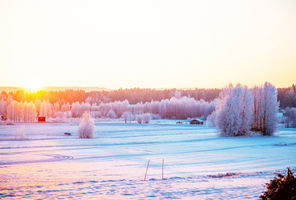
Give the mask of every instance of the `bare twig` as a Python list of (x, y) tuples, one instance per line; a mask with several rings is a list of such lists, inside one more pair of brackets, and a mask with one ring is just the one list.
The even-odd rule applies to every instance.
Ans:
[(149, 159), (146, 167), (146, 170), (144, 178), (144, 182), (146, 179), (147, 173), (150, 161)]
[(162, 181), (164, 178), (164, 159), (162, 159)]

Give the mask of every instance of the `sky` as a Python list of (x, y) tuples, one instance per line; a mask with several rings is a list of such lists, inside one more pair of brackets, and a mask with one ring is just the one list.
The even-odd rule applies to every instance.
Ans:
[(261, 84), (267, 80), (278, 87), (286, 87), (296, 82), (296, 0), (290, 0), (182, 0), (178, 1), (170, 0), (109, 0), (105, 1), (95, 0), (25, 0), (0, 0), (0, 86), (24, 86), (31, 84), (46, 86), (93, 86), (113, 89), (137, 87), (146, 88), (207, 88), (222, 87), (231, 83), (241, 83), (250, 86)]

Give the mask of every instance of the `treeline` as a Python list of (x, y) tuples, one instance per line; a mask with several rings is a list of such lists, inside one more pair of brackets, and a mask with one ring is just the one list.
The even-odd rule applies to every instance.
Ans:
[(46, 91), (42, 90), (32, 93), (25, 90), (9, 91), (11, 92), (3, 91), (1, 93), (1, 98), (4, 99), (11, 98), (19, 102), (27, 102), (39, 100), (44, 101), (42, 100), (48, 101), (52, 103), (58, 102), (62, 104), (67, 102), (71, 104), (75, 102), (87, 102), (92, 104), (104, 102), (103, 103), (128, 100), (130, 104), (136, 104), (142, 102), (142, 103), (154, 101), (160, 101), (164, 99), (169, 99), (175, 96), (176, 92), (181, 96), (186, 96), (194, 98), (196, 100), (200, 100), (211, 101), (218, 97), (218, 95), (221, 90), (219, 89), (186, 89), (182, 90), (172, 89), (147, 89), (133, 88), (131, 89), (105, 90), (97, 91), (88, 91), (79, 89), (75, 90), (73, 89), (50, 91), (52, 90)]
[(296, 107), (290, 108), (291, 107), (287, 107), (285, 110), (284, 115), (284, 119), (285, 127), (288, 128), (296, 128)]
[(292, 107), (296, 107), (296, 86), (294, 84), (290, 87), (286, 88), (277, 88), (278, 97), (279, 103), (280, 101), (280, 106), (281, 108)]
[[(176, 92), (181, 96), (186, 96), (191, 97), (197, 100), (211, 101), (217, 98), (222, 89), (180, 89), (182, 90), (174, 89), (149, 89), (133, 88), (131, 89), (105, 90), (97, 91), (88, 91), (80, 89), (74, 90), (75, 89), (57, 90), (51, 90), (47, 91), (41, 90), (34, 93), (23, 90), (22, 89), (14, 91), (1, 91), (1, 95), (0, 99), (4, 99), (11, 98), (19, 102), (34, 102), (38, 100), (44, 100), (53, 103), (59, 102), (61, 104), (67, 103), (67, 102), (71, 104), (75, 102), (87, 102), (92, 104), (95, 103), (99, 104), (99, 103), (103, 102), (103, 103), (128, 100), (130, 104), (136, 104), (142, 102), (142, 103), (154, 101), (160, 101), (163, 99), (169, 99), (175, 96)], [(292, 107), (296, 107), (296, 88), (294, 84), (290, 87), (286, 88), (277, 88), (278, 98), (281, 108)]]
[(150, 121), (150, 119), (181, 119), (194, 118), (196, 117), (206, 119), (215, 109), (216, 104), (215, 101), (208, 102), (203, 100), (196, 100), (192, 97), (182, 96), (178, 93), (176, 93), (177, 96), (167, 99), (163, 99), (160, 101), (154, 101), (134, 104), (130, 104), (127, 100), (121, 101), (95, 103), (83, 102), (75, 102), (71, 104), (69, 102), (60, 104), (59, 102), (52, 103), (48, 101), (37, 100), (34, 102), (19, 102), (15, 100), (9, 99), (7, 101), (3, 99), (0, 102), (0, 115), (4, 115), (8, 117), (8, 120), (16, 122), (31, 122), (36, 121), (37, 116), (40, 116), (50, 118), (64, 119), (71, 118), (80, 118), (85, 112), (89, 112), (94, 118), (108, 118), (112, 119), (123, 118), (126, 122), (129, 121), (135, 120), (141, 123), (146, 123)]
[[(108, 91), (63, 90), (57, 91), (40, 91), (32, 93), (21, 90), (14, 92), (8, 92), (2, 91), (0, 98), (0, 116), (7, 116), (9, 120), (17, 122), (35, 122), (38, 116), (44, 116), (48, 118), (66, 119), (73, 118), (80, 118), (84, 112), (89, 112), (95, 118), (121, 118), (127, 121), (137, 120), (140, 123), (146, 123), (152, 119), (180, 119), (195, 118), (208, 119), (206, 123), (223, 127), (221, 131), (228, 135), (228, 131), (235, 135), (244, 135), (250, 128), (255, 131), (261, 131), (265, 134), (269, 134), (273, 132), (276, 119), (267, 121), (266, 117), (272, 109), (268, 109), (265, 107), (271, 104), (266, 96), (271, 95), (264, 90), (272, 91), (272, 99), (276, 99), (275, 104), (281, 103), (284, 108), (279, 111), (283, 113), (282, 123), (283, 121), (286, 127), (296, 127), (296, 93), (294, 84), (288, 88), (283, 88), (277, 89), (273, 86), (267, 85), (256, 87), (250, 89), (240, 86), (237, 88), (229, 88), (221, 90), (217, 89), (205, 89), (183, 90), (170, 89), (166, 90), (142, 89), (123, 89)], [(235, 124), (236, 129), (241, 125), (246, 130), (236, 132), (231, 123)], [(271, 112), (276, 114), (279, 110), (277, 106), (270, 106), (275, 109)], [(230, 125), (228, 127), (221, 125), (222, 123)]]

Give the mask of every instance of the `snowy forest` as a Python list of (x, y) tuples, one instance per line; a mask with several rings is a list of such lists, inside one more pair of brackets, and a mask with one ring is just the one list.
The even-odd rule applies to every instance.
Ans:
[[(54, 119), (62, 122), (66, 119), (75, 118), (80, 118), (85, 112), (89, 112), (92, 118), (100, 118), (121, 119), (126, 123), (133, 121), (140, 123), (149, 123), (151, 119), (170, 119), (183, 120), (195, 118), (206, 121), (207, 126), (216, 126), (220, 131), (222, 135), (233, 136), (246, 135), (250, 130), (262, 132), (265, 135), (271, 135), (275, 130), (278, 122), (284, 123), (286, 127), (296, 127), (296, 89), (294, 84), (288, 88), (276, 88), (268, 82), (263, 85), (250, 88), (240, 85), (235, 86), (230, 85), (223, 89), (186, 89), (182, 90), (170, 89), (159, 90), (151, 89), (127, 89), (95, 91), (75, 90), (63, 90), (51, 91), (42, 90), (35, 92), (30, 92), (21, 89), (14, 91), (10, 91), (2, 90), (0, 98), (0, 114), (4, 120), (6, 117), (9, 122), (36, 122), (38, 116), (42, 116), (48, 119)], [(278, 114), (280, 111), (283, 117), (279, 119)]]

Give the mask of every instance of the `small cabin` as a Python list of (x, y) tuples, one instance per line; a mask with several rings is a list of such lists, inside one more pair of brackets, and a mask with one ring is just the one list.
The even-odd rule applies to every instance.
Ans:
[(190, 121), (190, 124), (193, 125), (203, 125), (203, 121), (195, 119), (194, 119)]
[(46, 117), (40, 116), (38, 118), (38, 122), (42, 122), (40, 123), (45, 122), (46, 122)]

